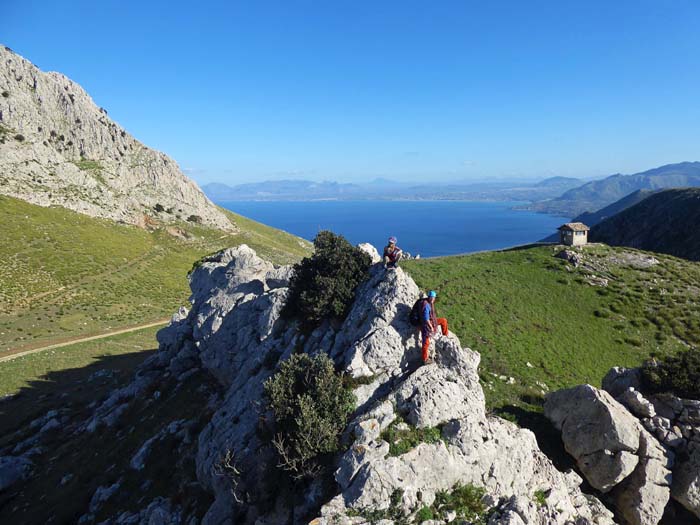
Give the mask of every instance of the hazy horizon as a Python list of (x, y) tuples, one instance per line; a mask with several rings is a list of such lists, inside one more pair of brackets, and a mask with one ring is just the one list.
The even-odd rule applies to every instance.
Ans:
[(696, 159), (700, 137), (700, 113), (695, 86), (700, 82), (699, 3), (688, 0), (674, 2), (673, 9), (653, 1), (567, 3), (547, 1), (488, 4), (451, 1), (431, 5), (415, 2), (317, 4), (313, 2), (211, 3), (205, 7), (183, 2), (89, 2), (82, 0), (54, 3), (9, 0), (4, 4), (0, 30), (2, 42), (44, 70), (62, 72), (83, 86), (99, 105), (139, 140), (174, 157), (188, 175), (201, 184), (220, 182), (230, 185), (266, 180), (297, 179), (360, 182), (380, 177), (412, 183), (461, 180), (536, 180), (557, 176), (591, 179), (618, 173), (633, 173), (670, 163)]

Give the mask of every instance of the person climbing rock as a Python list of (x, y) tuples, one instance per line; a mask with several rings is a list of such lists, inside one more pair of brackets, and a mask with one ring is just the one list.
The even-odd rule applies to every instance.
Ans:
[(422, 342), (422, 357), (424, 364), (428, 364), (433, 361), (429, 357), (429, 351), (431, 340), (437, 333), (438, 326), (444, 336), (449, 334), (447, 318), (438, 318), (435, 306), (437, 294), (435, 290), (429, 291), (427, 299), (424, 300), (422, 306), (421, 326)]
[(402, 250), (396, 245), (397, 241), (396, 237), (392, 236), (388, 240), (388, 245), (384, 249), (383, 255), (384, 267), (388, 269), (393, 269), (397, 267), (402, 255)]

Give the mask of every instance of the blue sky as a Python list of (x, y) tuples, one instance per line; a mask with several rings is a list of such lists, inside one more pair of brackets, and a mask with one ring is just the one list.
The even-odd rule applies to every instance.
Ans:
[(359, 181), (379, 177), (416, 181), (499, 178), (534, 178), (555, 175), (590, 177), (638, 171), (671, 162), (700, 159), (700, 2), (695, 0), (479, 1), (258, 1), (238, 2), (1, 0), (0, 41), (46, 70), (59, 70), (80, 83), (111, 116), (142, 141), (173, 156), (195, 180), (234, 183), (268, 179), (299, 178)]

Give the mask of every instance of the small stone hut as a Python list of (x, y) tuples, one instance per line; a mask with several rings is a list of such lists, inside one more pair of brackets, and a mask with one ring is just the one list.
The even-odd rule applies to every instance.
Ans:
[(560, 243), (571, 246), (577, 246), (586, 245), (588, 242), (588, 233), (590, 229), (588, 226), (580, 222), (573, 222), (564, 224), (558, 228), (560, 235)]

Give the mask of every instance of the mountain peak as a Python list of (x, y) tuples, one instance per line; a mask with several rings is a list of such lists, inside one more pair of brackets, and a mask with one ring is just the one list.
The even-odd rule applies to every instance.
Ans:
[(140, 143), (110, 118), (104, 108), (98, 107), (82, 87), (61, 73), (41, 71), (28, 60), (3, 46), (0, 51), (0, 193), (43, 206), (58, 205), (89, 215), (139, 225), (156, 222), (190, 221), (228, 230), (235, 228), (227, 218), (179, 168), (173, 159)]

